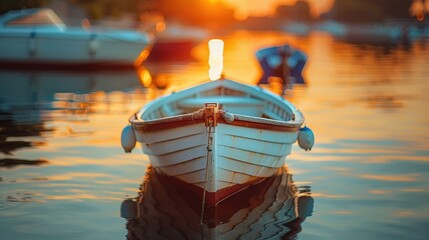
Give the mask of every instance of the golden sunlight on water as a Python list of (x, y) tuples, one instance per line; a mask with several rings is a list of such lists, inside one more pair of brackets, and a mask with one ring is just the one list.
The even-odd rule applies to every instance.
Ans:
[(209, 51), (209, 55), (208, 59), (209, 63), (209, 72), (208, 72), (210, 81), (211, 80), (215, 80), (220, 79), (223, 71), (223, 57), (224, 43), (222, 40), (218, 39), (210, 39), (208, 43)]
[[(298, 48), (309, 54), (309, 60), (304, 70), (304, 76), (307, 81), (306, 85), (297, 85), (286, 93), (286, 97), (295, 103), (305, 114), (308, 123), (320, 132), (317, 137), (322, 142), (331, 142), (337, 139), (346, 138), (375, 140), (380, 139), (394, 139), (398, 134), (411, 141), (416, 137), (423, 137), (428, 135), (428, 129), (417, 131), (429, 116), (425, 106), (427, 98), (424, 92), (426, 82), (423, 76), (416, 74), (410, 77), (410, 73), (420, 72), (425, 60), (426, 53), (412, 53), (399, 49), (392, 53), (384, 53), (382, 47), (372, 46), (363, 48), (345, 43), (336, 42), (328, 35), (323, 34), (307, 37), (295, 37), (272, 32), (251, 33), (238, 31), (225, 38), (224, 73), (227, 78), (247, 83), (256, 84), (261, 73), (261, 69), (253, 54), (259, 48), (286, 43)], [(208, 53), (201, 50), (197, 53), (200, 60)], [(325, 109), (336, 112), (325, 114), (320, 114)], [(427, 51), (416, 46), (413, 51)], [(334, 125), (331, 124), (333, 115), (337, 118)], [(192, 75), (193, 69), (187, 75)], [(199, 47), (204, 48), (203, 43)], [(318, 117), (312, 117), (314, 113)], [(371, 119), (375, 121), (365, 121)]]
[[(307, 36), (293, 36), (278, 32), (233, 31), (216, 37), (224, 41), (224, 73), (226, 78), (256, 85), (262, 73), (254, 54), (259, 48), (287, 44), (306, 52), (308, 59), (303, 72), (305, 83), (274, 90), (280, 92), (304, 113), (307, 125), (316, 133), (316, 144), (311, 152), (305, 152), (295, 146), (285, 162), (289, 173), (293, 175), (296, 185), (311, 186), (315, 207), (314, 215), (302, 223), (299, 239), (409, 239), (419, 239), (428, 220), (429, 178), (427, 174), (429, 161), (428, 143), (429, 95), (427, 60), (429, 43), (417, 42), (408, 48), (398, 46), (389, 48), (380, 46), (352, 44), (335, 40), (330, 35), (314, 32)], [(46, 160), (45, 164), (19, 165), (8, 168), (0, 166), (0, 232), (9, 239), (56, 239), (61, 237), (79, 239), (121, 239), (128, 231), (118, 212), (122, 198), (138, 196), (149, 162), (137, 147), (131, 154), (123, 154), (120, 143), (120, 133), (130, 117), (144, 104), (168, 92), (208, 81), (208, 38), (193, 49), (194, 59), (183, 63), (160, 63), (147, 62), (136, 71), (77, 72), (0, 70), (0, 86), (1, 140), (6, 138), (9, 145), (0, 152), (2, 159), (13, 159), (21, 163), (37, 160)], [(262, 86), (269, 89), (279, 84)], [(373, 229), (375, 233), (368, 233), (367, 229)], [(392, 228), (396, 235), (392, 237)]]

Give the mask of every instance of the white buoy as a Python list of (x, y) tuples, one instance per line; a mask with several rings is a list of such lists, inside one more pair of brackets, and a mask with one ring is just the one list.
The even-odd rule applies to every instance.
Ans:
[(123, 148), (126, 153), (130, 153), (135, 146), (136, 144), (136, 138), (134, 132), (134, 131), (131, 125), (127, 125), (122, 131), (121, 136), (121, 144)]
[(315, 138), (313, 132), (310, 128), (306, 127), (302, 128), (301, 127), (298, 137), (298, 143), (301, 148), (307, 151), (312, 149), (313, 145), (314, 147)]

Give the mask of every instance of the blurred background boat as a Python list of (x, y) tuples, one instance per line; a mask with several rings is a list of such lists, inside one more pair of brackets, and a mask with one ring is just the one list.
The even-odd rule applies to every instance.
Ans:
[(307, 60), (307, 56), (304, 52), (294, 48), (289, 45), (283, 45), (279, 46), (273, 46), (265, 48), (259, 49), (256, 53), (256, 57), (263, 70), (263, 74), (259, 80), (259, 84), (269, 84), (269, 77), (275, 77), (280, 79), (283, 83), (287, 84), (291, 84), (295, 83), (300, 84), (305, 83), (302, 73)]
[(84, 22), (82, 27), (67, 27), (54, 11), (48, 8), (35, 8), (10, 11), (4, 14), (0, 18), (0, 61), (3, 66), (15, 66), (19, 65), (36, 68), (45, 67), (53, 67), (74, 68), (89, 67), (93, 68), (102, 67), (130, 67), (139, 66), (147, 57), (150, 47), (153, 42), (153, 38), (150, 34), (138, 31), (119, 29), (110, 29), (104, 30), (92, 28), (88, 22)]
[[(122, 91), (126, 92), (142, 85), (138, 73), (133, 69), (118, 71), (92, 71), (44, 70), (0, 69), (0, 79), (4, 81), (0, 89), (0, 119), (10, 120), (12, 122), (24, 124), (39, 124), (53, 117), (58, 118), (62, 116), (69, 118), (76, 114), (64, 114), (64, 113), (76, 112), (86, 113), (76, 115), (83, 116), (92, 111), (90, 106), (96, 106), (98, 101), (104, 101), (114, 103), (120, 99), (109, 99), (109, 93), (117, 91)], [(57, 115), (52, 113), (57, 111)]]
[(121, 207), (121, 216), (128, 220), (126, 226), (128, 231), (126, 239), (244, 239), (268, 238), (273, 239), (294, 239), (301, 230), (301, 225), (307, 217), (312, 216), (314, 200), (311, 196), (309, 187), (297, 188), (292, 179), (292, 175), (288, 173), (286, 167), (280, 168), (276, 174), (220, 203), (215, 207), (205, 207), (202, 217), (201, 198), (192, 194), (186, 187), (173, 178), (158, 174), (153, 167), (149, 167), (137, 198), (133, 199), (129, 198), (123, 201)]
[(156, 36), (155, 41), (148, 58), (148, 61), (160, 62), (165, 61), (188, 61), (193, 59), (192, 51), (195, 46), (202, 41), (208, 38), (210, 34), (210, 31), (201, 27), (194, 26), (183, 24), (176, 22), (171, 21), (169, 22), (164, 22), (165, 29), (159, 32)]
[(314, 29), (320, 31), (328, 32), (332, 36), (341, 41), (358, 44), (385, 45), (395, 46), (396, 45), (409, 45), (413, 39), (418, 37), (414, 33), (414, 27), (411, 27), (405, 24), (390, 23), (376, 24), (346, 24), (333, 21), (326, 21), (326, 22), (315, 24)]

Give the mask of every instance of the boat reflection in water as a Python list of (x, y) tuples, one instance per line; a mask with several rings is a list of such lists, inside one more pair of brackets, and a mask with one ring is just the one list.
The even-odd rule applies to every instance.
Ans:
[(301, 224), (307, 217), (312, 215), (314, 200), (311, 196), (309, 187), (299, 188), (294, 185), (291, 175), (285, 167), (279, 169), (277, 174), (234, 195), (220, 202), (215, 206), (205, 206), (204, 211), (201, 211), (202, 199), (191, 192), (184, 183), (167, 176), (158, 174), (153, 168), (149, 167), (137, 198), (133, 199), (129, 198), (124, 200), (121, 207), (121, 217), (127, 219), (126, 227), (128, 231), (127, 239), (260, 239), (287, 239), (296, 237), (301, 230)]
[(0, 116), (0, 153), (7, 156), (0, 156), (0, 167), (10, 167), (18, 165), (41, 164), (48, 163), (43, 159), (29, 159), (12, 157), (16, 152), (23, 149), (34, 148), (48, 145), (47, 137), (58, 133), (58, 128), (67, 128), (68, 136), (90, 133), (92, 128), (88, 117), (92, 114), (96, 116), (109, 113), (116, 114), (122, 112), (128, 113), (126, 106), (130, 108), (131, 99), (137, 99), (137, 95), (142, 95), (145, 90), (135, 70), (109, 71), (70, 71), (51, 69), (38, 70), (25, 68), (7, 69), (0, 67)]
[(103, 71), (67, 71), (51, 69), (47, 70), (17, 69), (0, 69), (0, 79), (5, 80), (0, 83), (0, 111), (1, 119), (4, 120), (6, 115), (13, 123), (40, 124), (50, 120), (54, 116), (58, 118), (58, 114), (52, 114), (55, 112), (68, 110), (74, 113), (78, 111), (88, 113), (89, 110), (95, 110), (94, 106), (101, 101), (108, 102), (112, 102), (112, 99), (108, 99), (110, 93), (124, 93), (124, 95), (140, 87), (143, 88), (137, 72), (134, 70), (111, 71), (107, 70)]

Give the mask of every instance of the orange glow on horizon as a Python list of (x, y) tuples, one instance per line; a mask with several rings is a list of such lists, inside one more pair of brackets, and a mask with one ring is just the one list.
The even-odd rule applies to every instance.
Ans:
[[(235, 17), (242, 20), (250, 16), (273, 16), (275, 13), (277, 7), (281, 5), (292, 5), (296, 3), (296, 0), (268, 0), (264, 1), (256, 0), (222, 0), (226, 3), (236, 9), (235, 13)], [(310, 5), (312, 14), (316, 16), (327, 11), (333, 6), (334, 0), (306, 0)]]

